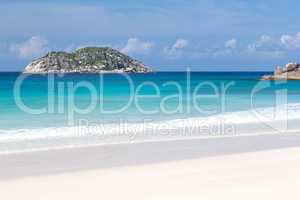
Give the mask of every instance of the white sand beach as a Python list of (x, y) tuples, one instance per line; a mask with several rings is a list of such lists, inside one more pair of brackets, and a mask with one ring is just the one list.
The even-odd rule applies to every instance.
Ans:
[(45, 200), (62, 199), (144, 199), (203, 199), (207, 200), (214, 199), (266, 199), (279, 200), (286, 199), (300, 199), (300, 147), (296, 147), (300, 137), (296, 135), (274, 135), (272, 136), (260, 136), (207, 140), (174, 141), (157, 143), (118, 145), (111, 147), (95, 147), (43, 152), (38, 152), (10, 155), (1, 155), (0, 190), (1, 199), (9, 200), (18, 199), (41, 199)]
[(0, 127), (0, 200), (300, 200), (300, 19), (300, 0), (273, 1), (269, 0), (127, 0), (0, 0)]

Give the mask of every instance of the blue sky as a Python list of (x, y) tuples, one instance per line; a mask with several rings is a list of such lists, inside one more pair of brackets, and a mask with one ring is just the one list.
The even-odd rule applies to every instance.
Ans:
[(157, 70), (183, 70), (187, 67), (197, 71), (232, 70), (271, 70), (277, 65), (282, 65), (288, 61), (300, 61), (300, 14), (298, 10), (300, 2), (295, 0), (253, 0), (249, 1), (243, 0), (129, 0), (125, 1), (109, 0), (98, 1), (94, 0), (0, 0), (0, 71), (20, 71), (32, 60), (52, 50), (59, 50), (72, 51), (85, 46), (110, 46), (141, 60), (146, 64), (153, 67)]

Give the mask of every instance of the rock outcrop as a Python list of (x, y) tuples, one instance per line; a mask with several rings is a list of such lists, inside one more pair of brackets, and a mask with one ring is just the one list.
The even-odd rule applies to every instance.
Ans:
[(262, 80), (300, 80), (300, 64), (296, 63), (289, 62), (284, 68), (278, 67), (276, 69), (274, 73), (274, 75), (266, 75), (262, 77)]
[(35, 60), (26, 67), (24, 73), (105, 73), (109, 72), (118, 73), (143, 73), (152, 72), (151, 68), (146, 67), (144, 64), (114, 49), (107, 47), (88, 47), (77, 50), (73, 53), (61, 52), (50, 52), (45, 56)]

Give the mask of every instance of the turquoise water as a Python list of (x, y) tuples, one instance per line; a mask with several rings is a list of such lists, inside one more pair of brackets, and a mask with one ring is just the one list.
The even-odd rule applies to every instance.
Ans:
[[(40, 130), (61, 128), (62, 136), (70, 128), (82, 125), (82, 121), (91, 124), (111, 125), (123, 123), (133, 124), (169, 122), (173, 120), (195, 118), (203, 119), (219, 115), (236, 113), (235, 117), (243, 119), (240, 112), (244, 112), (255, 109), (270, 108), (283, 104), (296, 104), (300, 102), (300, 82), (294, 81), (282, 81), (278, 82), (260, 81), (260, 77), (269, 72), (194, 72), (190, 73), (184, 72), (159, 72), (161, 73), (123, 75), (119, 74), (106, 74), (102, 75), (78, 74), (56, 75), (50, 78), (45, 75), (23, 75), (19, 73), (0, 73), (0, 143), (3, 135), (3, 141), (0, 145), (0, 150), (8, 147), (7, 137), (11, 142), (26, 134), (27, 141), (32, 136), (49, 134)], [(40, 113), (29, 113), (20, 107), (20, 102), (25, 106)], [(18, 83), (20, 83), (20, 95), (16, 94)], [(59, 138), (60, 133), (56, 131), (55, 138)], [(77, 109), (85, 112), (80, 114)], [(116, 111), (113, 113), (106, 113), (110, 111)], [(87, 110), (88, 105), (92, 108)], [(119, 109), (124, 110), (116, 112)], [(9, 139), (8, 135), (13, 137)], [(257, 89), (258, 91), (252, 94)]]

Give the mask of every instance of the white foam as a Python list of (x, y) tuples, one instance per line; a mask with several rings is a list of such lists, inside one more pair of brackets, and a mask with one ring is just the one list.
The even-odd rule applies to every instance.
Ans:
[[(245, 134), (258, 133), (265, 134), (273, 128), (274, 130), (283, 128), (283, 131), (288, 131), (280, 124), (290, 120), (300, 119), (300, 104), (290, 104), (281, 106), (276, 108), (272, 107), (245, 111), (226, 113), (208, 117), (189, 118), (183, 119), (177, 119), (157, 122), (139, 123), (101, 124), (90, 126), (60, 127), (54, 127), (30, 129), (0, 130), (0, 145), (22, 141), (43, 141), (47, 140), (49, 145), (51, 141), (74, 138), (78, 139), (83, 138), (96, 137), (104, 143), (117, 143), (147, 141), (159, 140), (180, 139), (196, 137), (203, 137), (237, 136)], [(263, 125), (272, 128), (263, 130)], [(107, 139), (107, 137), (113, 138), (113, 140)]]

